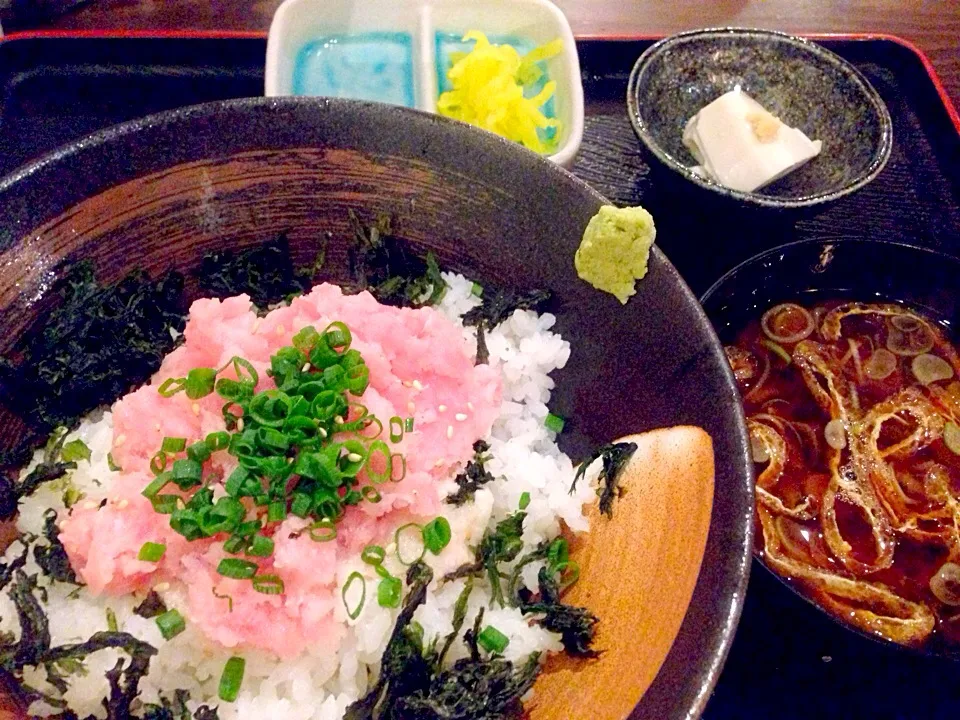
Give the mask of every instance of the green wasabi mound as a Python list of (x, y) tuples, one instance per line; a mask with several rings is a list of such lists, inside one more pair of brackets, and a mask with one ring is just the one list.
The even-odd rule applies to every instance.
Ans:
[(614, 294), (624, 305), (635, 292), (635, 281), (643, 278), (647, 272), (650, 249), (655, 240), (656, 232), (653, 218), (650, 213), (641, 207), (618, 208), (604, 205), (588, 224), (584, 232), (582, 241), (575, 255), (575, 266), (580, 278), (600, 290)]

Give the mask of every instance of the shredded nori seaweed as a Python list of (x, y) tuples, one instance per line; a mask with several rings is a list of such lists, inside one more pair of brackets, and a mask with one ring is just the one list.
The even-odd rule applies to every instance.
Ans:
[(485, 468), (485, 464), (489, 457), (488, 452), (491, 446), (482, 439), (476, 441), (473, 446), (474, 456), (472, 460), (468, 462), (463, 472), (457, 475), (455, 479), (457, 490), (447, 496), (446, 502), (456, 506), (460, 506), (473, 499), (477, 490), (484, 485), (494, 480), (493, 475)]
[(56, 581), (74, 584), (79, 584), (67, 554), (59, 538), (59, 529), (57, 525), (57, 512), (51, 508), (44, 512), (44, 527), (43, 534), (47, 541), (47, 545), (35, 545), (33, 550), (35, 559), (37, 563), (46, 575)]
[(462, 318), (464, 326), (477, 327), (477, 350), (476, 365), (487, 364), (489, 360), (489, 353), (484, 335), (505, 320), (517, 310), (524, 309), (537, 311), (552, 297), (548, 290), (536, 290), (525, 292), (501, 289), (491, 293), (485, 292), (482, 304), (464, 313)]
[(493, 531), (487, 529), (476, 549), (474, 561), (463, 565), (442, 577), (442, 581), (447, 582), (455, 579), (486, 574), (491, 587), (491, 601), (503, 607), (505, 602), (502, 586), (502, 576), (499, 568), (500, 564), (512, 562), (523, 549), (522, 532), (526, 512), (518, 511), (498, 523)]
[(161, 359), (175, 346), (170, 329), (182, 330), (184, 323), (183, 276), (172, 272), (155, 281), (142, 271), (135, 271), (115, 285), (102, 285), (96, 281), (89, 261), (74, 264), (54, 289), (56, 303), (44, 323), (42, 331), (29, 333), (29, 342), (16, 348), (13, 356), (0, 358), (0, 399), (29, 424), (38, 436), (46, 436), (57, 426), (73, 427), (81, 417), (100, 405), (111, 402), (132, 387), (145, 381), (159, 367)]
[(572, 655), (582, 657), (595, 657), (599, 654), (591, 648), (595, 635), (598, 618), (586, 608), (565, 604), (560, 599), (560, 589), (554, 573), (544, 566), (538, 574), (539, 596), (538, 601), (521, 604), (520, 609), (525, 614), (543, 615), (535, 621), (549, 631), (560, 634), (566, 652)]
[[(429, 567), (418, 561), (408, 571), (407, 580), (410, 588), (381, 660), (380, 678), (368, 694), (347, 708), (343, 720), (506, 720), (519, 717), (522, 710), (521, 699), (531, 688), (539, 672), (539, 654), (532, 654), (521, 668), (498, 656), (481, 657), (476, 640), (483, 613), (478, 614), (473, 628), (464, 635), (471, 656), (457, 661), (452, 668), (444, 670), (440, 667), (445, 651), (437, 653), (432, 646), (425, 649), (423, 645), (423, 631), (412, 619), (416, 611), (425, 601), (427, 588), (433, 576)], [(466, 589), (456, 605), (454, 636), (458, 633), (466, 613), (466, 599), (470, 592)]]
[(206, 254), (196, 274), (200, 288), (207, 294), (221, 298), (247, 293), (258, 307), (264, 308), (271, 304), (280, 302), (292, 295), (303, 291), (310, 284), (295, 269), (288, 239), (284, 234), (255, 247), (239, 251), (225, 250)]
[(135, 607), (133, 611), (136, 615), (146, 619), (157, 617), (168, 610), (163, 600), (156, 591), (151, 590), (140, 604)]
[(50, 437), (41, 462), (20, 481), (16, 479), (18, 471), (14, 469), (0, 473), (0, 521), (8, 521), (16, 515), (20, 499), (31, 495), (44, 483), (59, 479), (69, 471), (77, 467), (75, 462), (63, 462), (60, 457), (66, 434), (65, 429), (55, 433)]
[(349, 252), (350, 269), (355, 281), (357, 291), (368, 290), (383, 304), (405, 307), (417, 307), (435, 305), (442, 299), (448, 289), (435, 258), (429, 251), (423, 259), (413, 253), (406, 243), (392, 235), (391, 218), (387, 215), (379, 215), (373, 223), (367, 227), (352, 210), (348, 212), (355, 240)]
[(570, 489), (571, 494), (575, 491), (577, 483), (584, 477), (589, 466), (599, 458), (602, 458), (602, 468), (599, 475), (600, 485), (598, 489), (600, 511), (608, 517), (612, 518), (614, 499), (619, 496), (621, 491), (618, 485), (619, 477), (623, 469), (638, 447), (635, 443), (623, 442), (622, 443), (608, 444), (599, 448), (588, 458), (580, 464)]

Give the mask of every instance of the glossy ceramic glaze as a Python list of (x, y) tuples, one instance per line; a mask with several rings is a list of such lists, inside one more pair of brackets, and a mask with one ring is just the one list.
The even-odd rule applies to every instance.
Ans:
[[(175, 111), (112, 128), (54, 153), (0, 181), (0, 354), (7, 354), (35, 328), (49, 304), (48, 289), (70, 263), (91, 259), (101, 280), (115, 281), (137, 266), (156, 274), (173, 267), (190, 275), (204, 254), (214, 249), (249, 247), (285, 231), (298, 261), (312, 263), (323, 233), (332, 233), (321, 280), (346, 280), (350, 208), (369, 220), (381, 211), (393, 215), (395, 231), (420, 254), (432, 249), (442, 267), (462, 272), (486, 285), (551, 289), (558, 330), (574, 344), (570, 363), (557, 375), (552, 410), (568, 420), (560, 446), (576, 458), (600, 442), (658, 427), (685, 424), (703, 427), (713, 439), (717, 484), (701, 566), (689, 605), (672, 642), (643, 660), (653, 681), (632, 715), (637, 718), (694, 717), (702, 711), (725, 658), (742, 605), (752, 540), (752, 489), (744, 424), (735, 388), (721, 348), (697, 301), (663, 255), (654, 250), (650, 270), (627, 307), (577, 279), (572, 259), (585, 225), (604, 199), (558, 167), (506, 141), (441, 118), (400, 108), (336, 100), (269, 98), (218, 103)], [(676, 535), (677, 557), (693, 558), (700, 539), (694, 521), (687, 533), (684, 518), (661, 515)], [(25, 421), (0, 408), (0, 443), (8, 446), (25, 432)], [(650, 622), (674, 616), (650, 607)], [(196, 285), (188, 280), (187, 293), (196, 297)]]
[[(849, 194), (872, 180), (884, 167), (892, 149), (891, 119), (884, 103), (869, 82), (847, 61), (811, 41), (771, 31), (731, 28), (688, 32), (670, 37), (651, 46), (637, 61), (630, 78), (627, 95), (630, 118), (636, 133), (652, 156), (665, 166), (696, 185), (743, 203), (772, 208), (796, 208), (819, 204)], [(731, 190), (693, 173), (689, 168), (697, 164), (681, 141), (686, 122), (707, 104), (738, 86), (786, 124), (801, 129), (809, 138), (823, 141), (822, 153), (804, 166), (759, 191), (750, 193)]]

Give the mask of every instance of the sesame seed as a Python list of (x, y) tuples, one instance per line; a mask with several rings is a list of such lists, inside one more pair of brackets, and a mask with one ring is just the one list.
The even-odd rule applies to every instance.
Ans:
[(327, 432), (324, 428), (320, 427), (322, 428), (318, 428), (318, 434), (319, 434), (321, 438), (325, 439), (329, 436)]
[(416, 379), (412, 381), (412, 387), (415, 389), (419, 391), (423, 390), (423, 386), (421, 382), (420, 381)]
[(334, 419), (334, 423), (340, 425), (344, 424), (344, 418), (341, 416), (335, 416)]
[(195, 415), (199, 416), (200, 412), (200, 407), (199, 403), (193, 403), (192, 406), (192, 410)]
[(170, 583), (166, 582), (161, 582), (154, 586), (154, 590), (158, 592), (164, 592), (170, 589)]
[(241, 433), (244, 429), (244, 420), (242, 417), (237, 420), (237, 430)]
[(403, 386), (408, 388), (412, 387), (412, 385), (411, 381), (407, 380), (406, 380), (402, 382), (402, 384)]
[(251, 329), (252, 333), (256, 333), (258, 330), (261, 324), (261, 320), (257, 318), (253, 324)]
[(121, 434), (119, 435), (118, 435), (114, 443), (114, 447), (119, 447), (123, 445), (126, 440), (126, 436), (125, 434)]
[(284, 334), (286, 328), (282, 325), (278, 325), (275, 330), (276, 334), (280, 335)]
[(445, 412), (447, 410), (447, 406), (442, 404), (438, 406), (438, 411), (441, 413)]
[(467, 408), (471, 411), (475, 410), (474, 409), (472, 402), (467, 402)]
[(96, 508), (98, 504), (92, 501), (87, 501), (82, 506), (84, 510), (92, 510)]
[(356, 463), (363, 459), (362, 455), (355, 453), (350, 453), (346, 455), (346, 459), (350, 462)]
[(466, 414), (462, 413), (458, 413), (454, 416), (456, 420), (461, 422), (466, 420), (468, 416)]
[(305, 373), (309, 371), (310, 367), (310, 363), (308, 362), (309, 363), (305, 363), (301, 369), (301, 372)]
[(161, 425), (158, 421), (156, 424), (155, 422), (155, 430), (160, 431), (161, 429)]
[(447, 432), (446, 434), (448, 439), (451, 439), (454, 433), (454, 429), (452, 425), (448, 425)]
[(127, 499), (121, 499), (117, 504), (117, 509), (122, 509), (126, 508), (129, 504), (129, 500)]
[(415, 412), (416, 407), (414, 402), (413, 401), (409, 401), (407, 405), (408, 412), (412, 414)]
[(446, 464), (446, 462), (445, 458), (440, 458), (435, 462), (434, 467), (441, 467)]

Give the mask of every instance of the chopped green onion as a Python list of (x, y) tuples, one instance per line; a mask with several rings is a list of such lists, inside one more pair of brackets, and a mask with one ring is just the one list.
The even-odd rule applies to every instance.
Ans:
[(519, 501), (519, 510), (525, 510), (529, 506), (531, 499), (530, 492), (524, 491), (521, 495)]
[(290, 512), (300, 518), (306, 518), (312, 509), (313, 505), (313, 499), (311, 496), (304, 493), (295, 493), (291, 503)]
[(316, 542), (326, 542), (334, 540), (337, 536), (337, 530), (333, 521), (325, 518), (311, 524), (308, 528), (308, 532), (310, 539)]
[(212, 452), (226, 449), (229, 446), (230, 434), (223, 431), (216, 431), (208, 434), (205, 439), (205, 443)]
[(244, 676), (245, 670), (245, 660), (241, 657), (233, 656), (226, 663), (220, 679), (218, 690), (218, 697), (225, 702), (234, 702), (238, 697)]
[(250, 579), (255, 575), (259, 568), (257, 564), (253, 562), (235, 558), (224, 558), (218, 563), (217, 572), (222, 576), (234, 579)]
[(138, 560), (149, 562), (158, 562), (165, 555), (166, 545), (161, 543), (156, 543), (148, 541), (143, 544), (138, 554)]
[(160, 631), (163, 638), (168, 641), (183, 632), (186, 628), (186, 624), (184, 619), (180, 613), (175, 609), (171, 609), (156, 617), (155, 621)]
[(78, 503), (82, 499), (85, 497), (85, 493), (72, 486), (66, 488), (62, 496), (62, 500), (66, 508), (69, 509)]
[(402, 419), (398, 416), (392, 416), (389, 421), (389, 434), (391, 442), (398, 443), (402, 441), (404, 433), (404, 424)]
[(441, 516), (428, 523), (423, 529), (423, 540), (426, 548), (435, 555), (439, 554), (449, 543), (451, 539), (451, 529), (448, 521), (445, 517)]
[(409, 433), (414, 431), (414, 417), (407, 417), (404, 421), (404, 431)]
[[(348, 577), (343, 586), (341, 594), (345, 609), (349, 617), (353, 620), (357, 619), (362, 611), (365, 602), (366, 592), (366, 582), (363, 576), (358, 572), (354, 571)], [(350, 591), (354, 584), (359, 581), (361, 584), (360, 597), (352, 609), (348, 597)]]
[(263, 535), (257, 534), (252, 536), (249, 547), (245, 551), (247, 555), (258, 557), (268, 557), (273, 554), (275, 545), (274, 540)]
[(399, 578), (392, 577), (382, 579), (378, 585), (377, 596), (379, 607), (390, 608), (395, 608), (399, 606), (402, 592), (402, 582)]
[(84, 460), (89, 461), (91, 456), (91, 450), (81, 439), (75, 439), (64, 444), (61, 450), (61, 459), (65, 462), (76, 462), (80, 460)]
[(399, 459), (400, 463), (400, 472), (398, 476), (396, 473), (391, 472), (390, 481), (397, 483), (403, 480), (406, 474), (406, 460), (403, 455), (396, 453), (391, 456), (391, 469), (396, 466), (395, 459)]
[(186, 446), (186, 438), (178, 437), (164, 437), (161, 446), (161, 450), (165, 453), (175, 454), (183, 451)]
[(561, 565), (567, 563), (569, 559), (569, 547), (566, 539), (560, 537), (552, 541), (547, 551), (547, 564), (549, 569), (553, 572)]
[[(375, 484), (381, 484), (390, 480), (392, 475), (392, 458), (389, 447), (386, 443), (381, 440), (375, 440), (369, 447), (367, 452), (366, 473), (369, 480)], [(383, 470), (377, 469), (382, 462)]]
[(375, 504), (381, 502), (382, 496), (375, 486), (367, 485), (362, 487), (360, 492), (364, 499), (371, 503)]
[(562, 432), (565, 422), (563, 418), (557, 415), (550, 413), (549, 412), (544, 421), (544, 424), (547, 429), (553, 432), (558, 433)]
[(268, 505), (268, 509), (267, 518), (269, 522), (281, 522), (286, 518), (287, 512), (286, 503), (282, 501), (277, 502), (273, 502)]
[(277, 575), (258, 575), (253, 578), (252, 582), (254, 591), (264, 594), (271, 595), (283, 594), (284, 589), (284, 581)]
[(119, 632), (119, 626), (116, 615), (112, 608), (107, 607), (105, 612), (108, 630), (111, 632)]
[(200, 484), (202, 479), (202, 466), (199, 462), (189, 459), (178, 459), (173, 462), (172, 471), (172, 481), (184, 490)]
[(187, 397), (192, 400), (200, 399), (212, 393), (214, 389), (217, 371), (212, 368), (202, 367), (191, 369), (188, 373), (184, 383), (184, 387)]
[(142, 492), (142, 495), (148, 498), (155, 497), (172, 479), (170, 473), (162, 473), (150, 482)]
[(197, 441), (189, 446), (186, 451), (189, 459), (202, 464), (210, 458), (212, 452), (208, 444), (204, 441)]
[(162, 494), (150, 498), (152, 506), (157, 513), (170, 515), (175, 512), (180, 506), (183, 500), (181, 496), (173, 494)]
[(509, 644), (509, 638), (496, 628), (488, 625), (481, 631), (477, 637), (477, 643), (489, 653), (495, 653), (499, 654), (503, 652)]
[(385, 559), (386, 554), (384, 548), (378, 545), (369, 545), (364, 548), (361, 554), (361, 560), (365, 563), (374, 566), (382, 564)]
[(167, 454), (161, 450), (152, 457), (150, 463), (150, 468), (156, 477), (166, 470), (167, 460)]
[(118, 465), (116, 463), (112, 455), (112, 452), (108, 452), (107, 457), (107, 461), (109, 470), (113, 472), (118, 472), (123, 469)]
[(481, 297), (483, 293), (483, 289), (482, 285), (478, 284), (479, 283), (474, 282), (471, 287), (471, 294), (476, 297)]
[(396, 530), (394, 539), (396, 547), (396, 553), (399, 560), (404, 566), (409, 566), (422, 559), (426, 551), (424, 537), (423, 526), (416, 523), (407, 523)]
[(379, 564), (374, 566), (374, 570), (379, 577), (386, 579), (392, 578), (394, 577), (387, 568), (382, 565), (383, 564)]
[(158, 388), (158, 393), (165, 398), (169, 398), (183, 390), (185, 386), (185, 378), (167, 378)]
[(580, 574), (579, 564), (574, 561), (566, 561), (557, 565), (554, 569), (555, 572), (559, 572), (561, 576), (560, 585), (561, 590), (568, 588), (578, 581)]

